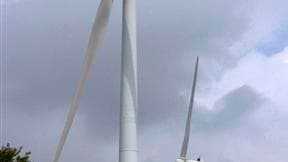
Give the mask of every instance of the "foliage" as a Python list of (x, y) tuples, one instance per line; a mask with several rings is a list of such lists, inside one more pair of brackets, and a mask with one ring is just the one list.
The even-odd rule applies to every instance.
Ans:
[(30, 154), (31, 156), (31, 152), (27, 152), (23, 155), (20, 154), (21, 150), (22, 152), (22, 147), (18, 148), (16, 148), (10, 147), (10, 146), (9, 142), (6, 146), (2, 146), (0, 150), (0, 162), (32, 162), (29, 159)]

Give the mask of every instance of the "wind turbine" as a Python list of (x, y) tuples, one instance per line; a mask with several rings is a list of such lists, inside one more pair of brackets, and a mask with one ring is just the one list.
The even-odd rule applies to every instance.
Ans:
[(197, 78), (198, 68), (199, 57), (197, 56), (193, 81), (193, 83), (190, 100), (189, 107), (186, 124), (185, 132), (183, 141), (181, 151), (180, 156), (177, 160), (176, 158), (176, 162), (203, 162), (203, 161), (200, 157), (196, 160), (188, 160), (187, 157), (188, 144), (189, 144), (191, 122), (193, 109), (194, 100), (196, 85)]
[[(119, 162), (137, 162), (137, 53), (136, 30), (136, 0), (123, 0), (122, 46), (121, 85), (121, 101), (120, 134)], [(100, 46), (103, 41), (112, 7), (113, 0), (101, 0), (94, 23), (92, 28), (85, 59), (79, 82), (74, 95), (72, 102), (61, 137), (57, 147), (53, 162), (58, 162), (73, 121), (78, 108), (81, 96), (84, 90), (85, 84), (88, 79), (90, 71), (96, 55)]]

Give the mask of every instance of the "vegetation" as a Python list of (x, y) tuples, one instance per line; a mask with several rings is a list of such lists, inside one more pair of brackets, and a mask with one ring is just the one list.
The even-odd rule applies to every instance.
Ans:
[(22, 147), (18, 148), (16, 148), (10, 147), (10, 144), (5, 145), (7, 146), (2, 146), (0, 150), (0, 162), (32, 162), (29, 159), (30, 154), (31, 156), (31, 152), (27, 152), (22, 155), (20, 154), (22, 150)]

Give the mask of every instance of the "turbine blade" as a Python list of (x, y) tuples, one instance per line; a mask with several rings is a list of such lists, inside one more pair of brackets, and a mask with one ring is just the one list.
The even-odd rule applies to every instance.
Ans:
[(113, 0), (102, 0), (98, 8), (97, 14), (92, 28), (88, 46), (87, 48), (86, 55), (83, 67), (78, 85), (78, 86), (74, 95), (72, 102), (66, 121), (60, 140), (58, 144), (57, 148), (53, 162), (58, 162), (62, 151), (69, 132), (73, 122), (73, 120), (77, 111), (81, 95), (82, 95), (85, 85), (86, 80), (87, 82), (92, 65), (94, 61), (93, 61), (100, 46), (103, 41), (107, 26), (111, 10)]
[(181, 153), (180, 154), (180, 158), (184, 160), (186, 160), (187, 151), (188, 147), (190, 132), (191, 121), (192, 115), (193, 107), (195, 92), (197, 78), (198, 66), (198, 61), (199, 59), (197, 55), (197, 59), (196, 62), (194, 75), (193, 82), (192, 90), (191, 95), (190, 101), (188, 114), (186, 124), (184, 139), (182, 145)]

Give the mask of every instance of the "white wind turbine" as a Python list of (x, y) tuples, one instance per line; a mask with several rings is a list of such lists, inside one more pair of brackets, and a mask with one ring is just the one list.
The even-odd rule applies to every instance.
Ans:
[[(119, 162), (137, 162), (137, 54), (136, 31), (136, 0), (123, 0), (122, 46), (121, 85), (121, 101), (120, 134)], [(71, 127), (80, 102), (80, 98), (84, 90), (85, 84), (89, 76), (93, 62), (100, 46), (103, 41), (112, 7), (113, 0), (101, 0), (94, 23), (92, 28), (88, 46), (87, 48), (86, 55), (80, 79), (68, 114), (64, 128), (59, 142), (57, 148), (53, 162), (58, 162), (66, 140)]]
[(200, 157), (196, 160), (188, 160), (187, 157), (188, 143), (189, 145), (190, 131), (191, 123), (193, 108), (195, 92), (197, 79), (198, 68), (198, 64), (199, 60), (198, 55), (197, 57), (193, 81), (192, 91), (191, 94), (189, 106), (189, 110), (188, 112), (186, 124), (185, 133), (182, 145), (180, 156), (177, 160), (176, 158), (176, 162), (204, 162)]

